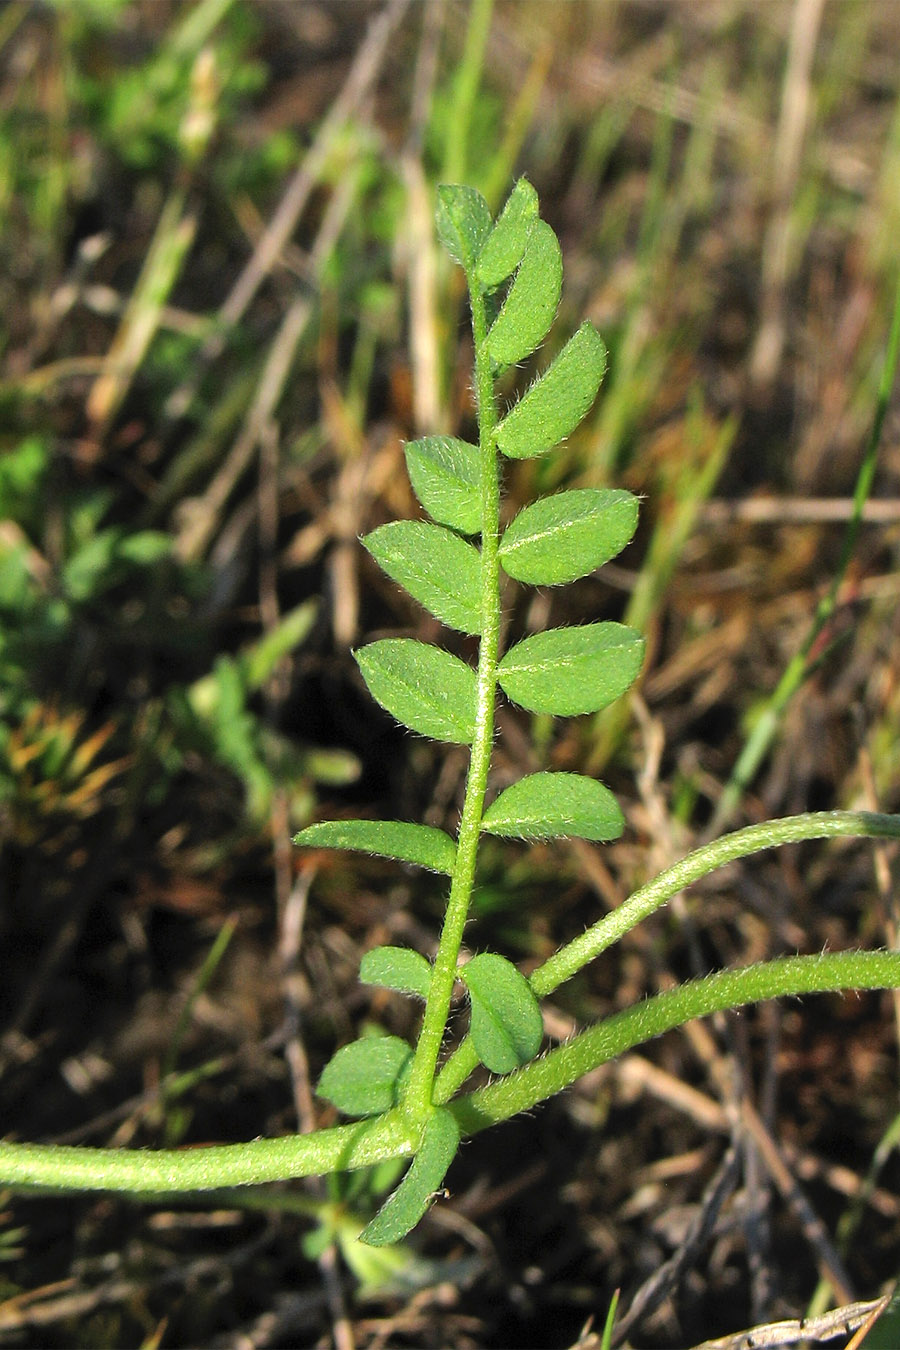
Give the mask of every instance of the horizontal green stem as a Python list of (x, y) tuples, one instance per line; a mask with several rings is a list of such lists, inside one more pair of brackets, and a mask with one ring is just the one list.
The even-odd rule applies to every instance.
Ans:
[[(417, 1142), (404, 1116), (395, 1111), (381, 1117), (306, 1134), (234, 1145), (178, 1150), (146, 1151), (0, 1143), (0, 1185), (53, 1191), (104, 1190), (151, 1200), (169, 1194), (222, 1189), (354, 1169), (394, 1157), (411, 1156)], [(785, 958), (735, 971), (723, 971), (664, 993), (609, 1018), (509, 1076), (449, 1104), (465, 1134), (472, 1134), (530, 1107), (565, 1088), (591, 1069), (692, 1018), (774, 997), (857, 989), (900, 988), (900, 952), (846, 952)], [(800, 816), (740, 830), (688, 855), (661, 874), (535, 972), (531, 984), (545, 994), (689, 883), (731, 860), (765, 848), (806, 839), (857, 835), (900, 838), (900, 817), (861, 812), (835, 812)]]
[[(833, 837), (867, 837), (900, 838), (900, 816), (867, 812), (834, 811), (802, 814), (765, 822), (735, 831), (689, 853), (632, 894), (621, 906), (609, 913), (535, 969), (529, 981), (535, 996), (543, 999), (688, 886), (730, 862), (770, 848), (790, 843)], [(444, 1066), (435, 1084), (435, 1102), (441, 1105), (450, 1099), (479, 1063), (468, 1037)]]
[(608, 1018), (506, 1078), (450, 1103), (463, 1134), (473, 1134), (532, 1107), (568, 1086), (588, 1072), (639, 1045), (694, 1018), (776, 997), (815, 993), (900, 987), (900, 952), (849, 952), (787, 957), (733, 971), (722, 971), (663, 993)]
[(101, 1149), (67, 1146), (0, 1143), (0, 1184), (60, 1190), (103, 1190), (148, 1197), (248, 1185), (355, 1169), (393, 1157), (410, 1156), (416, 1141), (398, 1111), (380, 1117), (305, 1134), (227, 1145), (171, 1150)]
[[(691, 1019), (775, 997), (812, 993), (900, 987), (900, 952), (845, 952), (783, 958), (734, 971), (722, 971), (663, 993), (607, 1019), (511, 1075), (449, 1104), (465, 1136), (503, 1121), (557, 1093), (594, 1068)], [(0, 1143), (0, 1184), (57, 1190), (109, 1190), (147, 1199), (170, 1193), (221, 1188), (358, 1168), (391, 1157), (410, 1156), (414, 1144), (396, 1111), (377, 1119), (300, 1136), (203, 1149), (149, 1152)]]

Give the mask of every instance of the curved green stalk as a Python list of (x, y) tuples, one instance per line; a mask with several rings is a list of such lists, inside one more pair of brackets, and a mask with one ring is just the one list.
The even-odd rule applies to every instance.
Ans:
[[(735, 971), (723, 971), (666, 992), (611, 1017), (507, 1077), (449, 1104), (463, 1135), (471, 1135), (503, 1121), (564, 1089), (584, 1074), (636, 1046), (694, 1018), (775, 997), (812, 993), (900, 987), (900, 952), (847, 952), (783, 958)], [(195, 1150), (140, 1151), (0, 1143), (0, 1181), (9, 1186), (59, 1190), (104, 1190), (155, 1200), (167, 1193), (223, 1188), (355, 1168), (414, 1152), (414, 1143), (398, 1112), (377, 1119), (302, 1136)]]
[(608, 1018), (506, 1078), (454, 1101), (448, 1108), (454, 1112), (463, 1134), (472, 1134), (530, 1108), (568, 1086), (588, 1072), (633, 1048), (694, 1018), (772, 998), (812, 993), (900, 987), (900, 952), (849, 952), (781, 958), (734, 971), (723, 971), (669, 990)]
[(842, 836), (900, 838), (900, 816), (866, 812), (833, 811), (804, 814), (768, 821), (733, 832), (695, 850), (659, 874), (633, 894), (623, 905), (608, 914), (556, 953), (531, 975), (532, 988), (538, 997), (546, 996), (687, 886), (729, 862), (756, 852), (794, 842)]
[(491, 363), (485, 348), (487, 321), (484, 297), (473, 275), (468, 277), (475, 353), (475, 380), (478, 410), (482, 508), (481, 591), (481, 633), (479, 651), (475, 729), (457, 843), (457, 855), (440, 941), (434, 962), (429, 993), (403, 1105), (412, 1118), (422, 1121), (431, 1110), (436, 1066), (443, 1040), (457, 971), (457, 964), (474, 881), (484, 800), (490, 766), (493, 737), (500, 630), (499, 577), (499, 474), (494, 436), (497, 419)]
[(154, 1198), (161, 1194), (215, 1190), (356, 1169), (393, 1157), (410, 1156), (417, 1143), (400, 1113), (395, 1111), (375, 1119), (277, 1139), (258, 1139), (247, 1143), (198, 1148), (155, 1150), (92, 1148), (0, 1142), (0, 1182), (5, 1185), (47, 1188), (57, 1191), (100, 1190)]
[[(151, 1199), (177, 1192), (212, 1190), (354, 1169), (415, 1152), (417, 1137), (399, 1110), (376, 1118), (300, 1136), (200, 1149), (148, 1151), (0, 1143), (0, 1185), (58, 1190), (106, 1190)], [(593, 1068), (690, 1019), (763, 999), (817, 992), (900, 987), (900, 952), (846, 952), (784, 958), (736, 971), (724, 971), (666, 992), (610, 1017), (506, 1078), (448, 1104), (464, 1133), (472, 1134), (506, 1119), (560, 1091)], [(689, 884), (729, 861), (769, 847), (816, 838), (844, 836), (900, 837), (900, 817), (866, 812), (814, 813), (742, 829), (686, 856), (640, 890), (559, 954), (583, 950), (575, 945), (591, 938), (592, 949), (602, 950), (616, 939), (608, 926), (616, 914), (628, 914), (629, 920), (618, 936)], [(435, 1102), (447, 1102), (453, 1066), (465, 1063), (466, 1047), (447, 1063), (435, 1088)], [(555, 988), (554, 957), (533, 974), (547, 990)]]
[[(763, 850), (794, 842), (834, 837), (865, 837), (900, 838), (900, 816), (868, 812), (834, 811), (802, 814), (746, 827), (692, 851), (636, 891), (623, 903), (553, 955), (532, 973), (529, 982), (536, 997), (544, 998), (688, 886), (727, 863)], [(479, 1063), (468, 1037), (444, 1066), (435, 1086), (435, 1101), (440, 1105), (451, 1099)]]

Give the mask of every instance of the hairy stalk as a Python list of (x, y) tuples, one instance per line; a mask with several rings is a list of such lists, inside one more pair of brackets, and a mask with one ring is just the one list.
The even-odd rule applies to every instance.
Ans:
[(669, 990), (600, 1022), (506, 1078), (450, 1103), (464, 1134), (474, 1133), (533, 1106), (567, 1087), (588, 1072), (639, 1045), (690, 1020), (767, 999), (801, 994), (894, 988), (900, 984), (900, 952), (854, 952), (788, 957), (734, 971), (723, 971)]
[(878, 813), (834, 811), (804, 814), (765, 822), (736, 831), (693, 851), (641, 887), (625, 902), (556, 953), (532, 975), (532, 986), (539, 997), (550, 993), (688, 885), (729, 862), (756, 852), (794, 842), (833, 837), (867, 837), (900, 838), (900, 817)]
[[(811, 993), (900, 987), (900, 952), (847, 952), (784, 958), (739, 970), (720, 972), (666, 992), (611, 1017), (507, 1077), (452, 1102), (449, 1107), (463, 1135), (472, 1135), (530, 1108), (568, 1086), (584, 1074), (636, 1046), (694, 1018), (771, 998)], [(409, 1156), (417, 1146), (398, 1111), (381, 1117), (308, 1135), (196, 1150), (143, 1151), (12, 1144), (0, 1144), (0, 1181), (16, 1188), (106, 1190), (155, 1201), (167, 1193), (218, 1189), (362, 1167), (392, 1157)]]
[[(757, 852), (795, 842), (840, 837), (900, 838), (900, 817), (881, 813), (836, 811), (803, 814), (743, 828), (691, 852), (633, 893), (619, 908), (609, 913), (533, 971), (529, 982), (536, 997), (546, 997), (686, 887), (728, 863)], [(443, 1067), (435, 1086), (435, 1101), (440, 1104), (449, 1100), (474, 1070), (479, 1060), (468, 1037)]]
[(431, 1109), (437, 1061), (443, 1041), (456, 975), (458, 958), (474, 882), (484, 800), (492, 752), (500, 626), (498, 545), (499, 539), (499, 477), (494, 434), (497, 420), (491, 364), (485, 349), (487, 322), (484, 299), (472, 275), (468, 276), (475, 355), (475, 376), (481, 464), (482, 521), (481, 582), (481, 633), (478, 664), (476, 725), (458, 834), (456, 860), (445, 917), (404, 1104), (411, 1116), (423, 1120)]
[(306, 1134), (198, 1149), (145, 1150), (0, 1143), (0, 1179), (4, 1185), (59, 1190), (100, 1190), (155, 1199), (161, 1194), (211, 1190), (229, 1186), (243, 1186), (360, 1168), (390, 1157), (409, 1156), (415, 1149), (415, 1139), (398, 1111), (373, 1119)]

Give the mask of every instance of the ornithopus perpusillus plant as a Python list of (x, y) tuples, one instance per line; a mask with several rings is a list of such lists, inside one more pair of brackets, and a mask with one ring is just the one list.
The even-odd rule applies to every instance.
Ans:
[[(556, 586), (587, 575), (621, 552), (636, 530), (637, 502), (629, 492), (612, 489), (562, 490), (531, 503), (501, 529), (502, 463), (548, 454), (575, 429), (595, 401), (606, 363), (604, 343), (590, 322), (582, 325), (514, 407), (501, 413), (496, 384), (505, 371), (535, 353), (553, 324), (562, 288), (560, 243), (539, 214), (535, 190), (522, 178), (495, 222), (479, 192), (459, 185), (438, 189), (439, 238), (466, 275), (472, 319), (478, 445), (448, 436), (428, 436), (405, 447), (409, 479), (429, 520), (392, 522), (362, 541), (385, 571), (445, 625), (478, 639), (475, 667), (441, 647), (403, 638), (372, 642), (355, 653), (372, 696), (412, 732), (470, 748), (466, 789), (456, 836), (418, 823), (362, 820), (320, 822), (297, 835), (299, 845), (363, 850), (421, 866), (450, 878), (443, 927), (433, 961), (414, 950), (382, 946), (365, 954), (359, 978), (425, 1003), (415, 1046), (396, 1036), (366, 1036), (339, 1049), (322, 1072), (317, 1091), (351, 1121), (304, 1135), (183, 1151), (95, 1149), (0, 1143), (0, 1183), (20, 1188), (109, 1190), (148, 1198), (357, 1169), (389, 1159), (413, 1159), (402, 1181), (362, 1232), (363, 1241), (378, 1246), (398, 1241), (417, 1223), (441, 1188), (462, 1138), (528, 1109), (606, 1061), (691, 1018), (777, 996), (850, 989), (900, 987), (900, 953), (855, 951), (786, 957), (697, 979), (612, 1015), (544, 1052), (540, 1001), (680, 891), (729, 861), (790, 842), (840, 836), (900, 837), (900, 816), (844, 811), (805, 814), (747, 827), (705, 845), (660, 873), (526, 977), (504, 956), (485, 951), (459, 963), (482, 834), (531, 840), (570, 836), (603, 843), (620, 835), (625, 822), (613, 795), (602, 783), (572, 772), (535, 772), (496, 793), (489, 782), (496, 702), (502, 696), (533, 713), (570, 717), (599, 711), (626, 692), (639, 673), (644, 647), (639, 633), (617, 622), (597, 622), (539, 632), (501, 650), (501, 573), (526, 586)], [(447, 1050), (447, 1025), (456, 981), (466, 988), (468, 1032), (452, 1052)], [(466, 1083), (480, 1063), (492, 1076), (485, 1086), (466, 1091)]]

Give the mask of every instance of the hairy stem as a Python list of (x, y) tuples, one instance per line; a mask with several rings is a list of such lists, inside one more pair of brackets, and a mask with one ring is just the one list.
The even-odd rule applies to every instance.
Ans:
[[(794, 842), (832, 837), (867, 837), (900, 838), (900, 816), (876, 813), (835, 811), (802, 814), (743, 828), (692, 851), (636, 891), (617, 909), (609, 913), (532, 972), (530, 986), (537, 997), (545, 997), (688, 886), (729, 862), (756, 852)], [(458, 1090), (479, 1062), (468, 1037), (444, 1066), (435, 1086), (435, 1101), (442, 1105)]]
[(900, 952), (847, 952), (781, 958), (735, 971), (723, 971), (669, 990), (600, 1022), (510, 1076), (453, 1102), (450, 1106), (464, 1134), (472, 1134), (530, 1108), (573, 1083), (584, 1074), (647, 1041), (694, 1018), (772, 998), (818, 992), (837, 992), (900, 987)]
[(559, 951), (533, 973), (530, 981), (537, 997), (546, 996), (690, 884), (729, 862), (756, 852), (794, 842), (840, 836), (900, 837), (900, 817), (880, 813), (836, 811), (809, 813), (768, 821), (733, 832), (695, 850), (659, 874), (633, 894), (624, 904), (604, 917)]
[(404, 1105), (410, 1116), (421, 1121), (431, 1111), (435, 1072), (448, 1018), (460, 949), (474, 881), (484, 799), (492, 751), (500, 625), (499, 594), (499, 477), (494, 433), (497, 419), (490, 359), (485, 350), (487, 323), (484, 298), (472, 273), (469, 282), (475, 357), (475, 383), (478, 409), (482, 510), (481, 586), (481, 632), (478, 661), (476, 718), (464, 802), (459, 826), (456, 861), (439, 945)]
[[(734, 971), (720, 972), (666, 992), (615, 1015), (577, 1035), (571, 1041), (494, 1084), (451, 1102), (450, 1107), (464, 1135), (470, 1135), (499, 1123), (557, 1093), (594, 1068), (691, 1019), (770, 998), (811, 993), (900, 987), (900, 952), (845, 952), (784, 958)], [(0, 1183), (16, 1187), (58, 1190), (107, 1190), (154, 1201), (169, 1193), (222, 1188), (357, 1168), (392, 1157), (408, 1156), (415, 1149), (415, 1139), (397, 1111), (379, 1118), (301, 1136), (204, 1149), (159, 1151), (96, 1149), (2, 1143), (0, 1147)]]
[(153, 1198), (163, 1194), (217, 1189), (355, 1169), (392, 1157), (407, 1156), (414, 1151), (415, 1139), (399, 1112), (395, 1111), (381, 1117), (311, 1133), (230, 1145), (168, 1150), (100, 1149), (67, 1146), (0, 1143), (0, 1181), (3, 1185), (38, 1187), (54, 1190), (104, 1190)]

